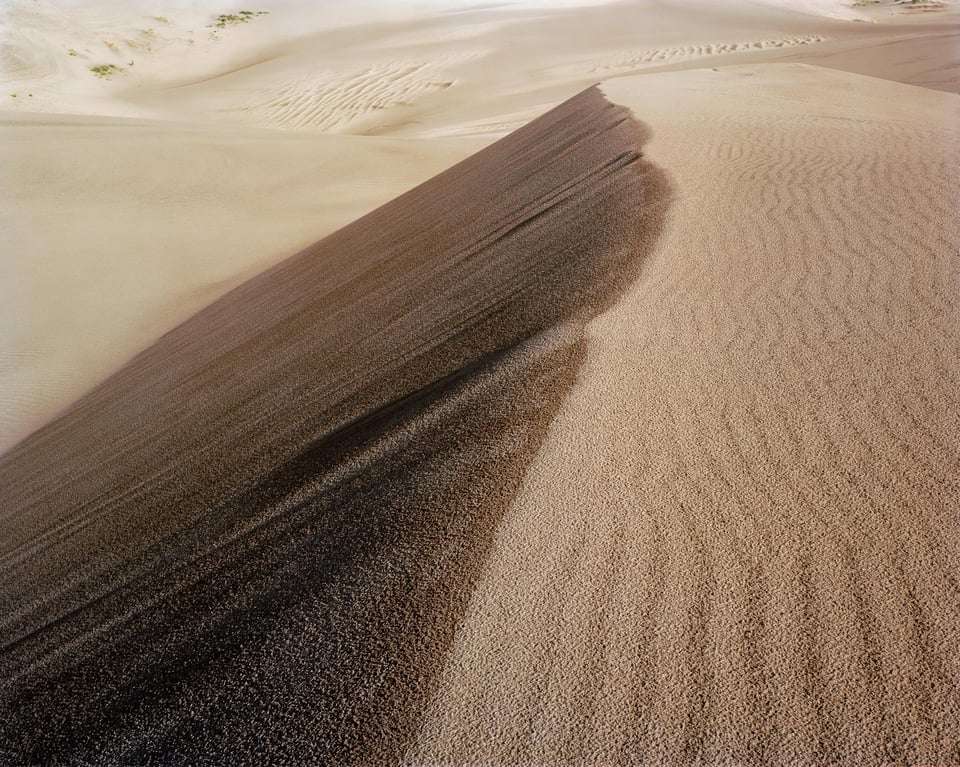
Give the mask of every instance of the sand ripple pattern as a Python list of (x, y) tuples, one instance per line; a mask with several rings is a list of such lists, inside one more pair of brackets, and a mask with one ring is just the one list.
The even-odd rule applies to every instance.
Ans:
[(377, 112), (411, 104), (424, 95), (451, 87), (455, 82), (443, 78), (435, 63), (415, 62), (396, 62), (375, 65), (360, 72), (347, 74), (331, 73), (310, 81), (295, 81), (262, 91), (244, 105), (243, 109), (266, 125), (287, 130), (300, 130), (309, 129), (333, 132), (345, 131), (356, 122)]
[[(937, 121), (956, 107), (954, 98), (798, 68), (779, 79), (794, 94), (815, 89), (825, 117), (778, 99), (730, 111), (729, 100), (748, 92), (724, 77), (694, 73), (725, 95), (705, 98), (696, 79), (666, 75), (694, 106), (681, 117), (669, 94), (663, 110), (638, 97), (660, 139), (655, 156), (676, 174), (677, 195), (662, 249), (621, 304), (591, 324), (589, 356), (512, 510), (505, 516), (411, 764), (646, 764), (773, 765), (960, 764), (960, 175), (960, 146), (954, 122)], [(910, 98), (915, 112), (896, 121), (868, 119), (874, 105), (892, 97)], [(843, 107), (854, 87), (874, 98)], [(613, 82), (606, 91), (614, 100), (631, 93)]]
[(735, 53), (802, 46), (823, 42), (828, 38), (818, 34), (794, 35), (768, 39), (726, 43), (689, 45), (638, 50), (622, 54), (621, 58), (595, 66), (591, 71), (599, 75), (607, 75), (617, 72), (668, 64), (689, 59), (719, 56)]

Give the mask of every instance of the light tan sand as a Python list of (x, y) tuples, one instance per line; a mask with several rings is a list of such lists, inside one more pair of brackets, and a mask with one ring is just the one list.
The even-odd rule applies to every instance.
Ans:
[(6, 183), (0, 188), (0, 274), (0, 452), (10, 447), (163, 333), (238, 283), (476, 151), (488, 141), (467, 139), (424, 142), (342, 136), (306, 136), (112, 119), (16, 115), (0, 121), (0, 162)]
[(638, 77), (604, 83), (609, 99), (627, 104), (655, 128), (648, 157), (671, 171), (676, 191), (662, 245), (638, 282), (613, 309), (589, 325), (589, 356), (498, 535), (410, 763), (552, 764), (556, 763), (955, 764), (960, 760), (960, 550), (960, 325), (956, 300), (960, 289), (958, 97), (820, 69), (786, 65)]
[[(0, 228), (3, 322), (0, 340), (0, 451), (7, 449), (168, 329), (239, 281), (425, 179), (601, 79), (637, 72), (733, 65), (749, 61), (804, 60), (957, 91), (956, 47), (957, 9), (918, 14), (888, 0), (854, 9), (837, 0), (730, 2), (629, 3), (575, 7), (542, 3), (449, 9), (442, 3), (351, 5), (268, 0), (261, 6), (270, 13), (222, 30), (212, 25), (218, 11), (186, 2), (91, 3), (74, 0), (4, 0), (0, 5)], [(62, 113), (151, 121), (123, 124), (52, 117)], [(113, 64), (125, 70), (100, 80), (90, 67)], [(359, 133), (422, 139), (393, 145)], [(318, 133), (354, 133), (354, 142), (339, 142)], [(467, 143), (437, 142), (446, 136), (475, 137)], [(280, 129), (269, 137), (250, 128)], [(310, 142), (288, 134), (309, 133)]]

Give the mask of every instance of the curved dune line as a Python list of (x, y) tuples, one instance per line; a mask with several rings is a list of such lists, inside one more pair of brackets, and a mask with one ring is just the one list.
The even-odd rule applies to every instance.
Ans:
[(227, 760), (236, 764), (378, 762), (399, 759), (411, 740), (493, 532), (583, 355), (582, 324), (632, 279), (658, 231), (664, 185), (659, 172), (639, 157), (644, 134), (627, 113), (590, 89), (496, 144), (236, 289), (165, 336), (49, 425), (0, 458), (3, 513), (0, 523), (0, 753), (15, 761), (162, 764)]

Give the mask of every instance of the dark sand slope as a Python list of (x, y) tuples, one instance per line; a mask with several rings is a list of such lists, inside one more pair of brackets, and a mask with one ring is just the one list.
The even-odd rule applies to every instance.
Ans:
[(489, 148), (235, 290), (170, 333), (57, 419), (0, 459), (2, 498), (0, 573), (0, 754), (4, 763), (151, 764), (337, 762), (394, 759), (408, 745), (497, 520), (514, 492), (582, 353), (580, 324), (632, 277), (657, 234), (664, 183), (658, 172), (640, 159), (641, 130), (627, 113), (590, 89)]

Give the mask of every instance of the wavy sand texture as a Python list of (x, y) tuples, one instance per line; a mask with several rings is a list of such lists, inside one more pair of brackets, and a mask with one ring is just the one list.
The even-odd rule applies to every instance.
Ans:
[(960, 147), (956, 96), (808, 67), (774, 66), (647, 76), (607, 82), (603, 91), (651, 122), (650, 157), (670, 170), (677, 190), (661, 246), (623, 300), (588, 326), (588, 357), (512, 507), (503, 519), (410, 764), (960, 764), (960, 417)]
[(361, 70), (342, 73), (326, 73), (312, 79), (298, 80), (274, 85), (252, 95), (243, 107), (264, 124), (287, 130), (313, 129), (328, 132), (350, 131), (361, 121), (379, 112), (407, 105), (424, 93), (448, 88), (453, 85), (451, 80), (443, 79), (443, 71), (438, 69), (436, 61), (392, 61), (385, 64), (374, 64)]
[(809, 45), (824, 42), (825, 38), (818, 34), (805, 35), (734, 42), (711, 43), (647, 49), (627, 52), (608, 62), (599, 63), (594, 66), (593, 72), (602, 77), (608, 77), (616, 73), (694, 59), (721, 56), (728, 54), (749, 53), (764, 50)]
[(581, 322), (629, 278), (655, 234), (659, 175), (639, 157), (641, 132), (630, 116), (591, 88), (519, 131), (236, 289), (167, 335), (54, 421), (0, 459), (0, 486), (4, 487), (0, 559), (0, 756), (30, 763), (158, 764), (223, 762), (251, 764), (396, 760), (408, 744), (490, 536), (582, 355)]

